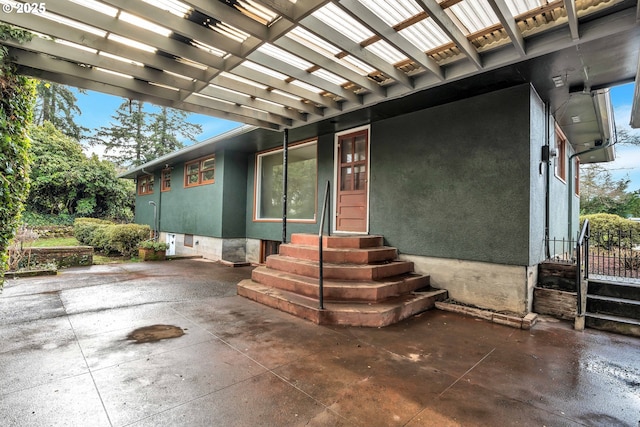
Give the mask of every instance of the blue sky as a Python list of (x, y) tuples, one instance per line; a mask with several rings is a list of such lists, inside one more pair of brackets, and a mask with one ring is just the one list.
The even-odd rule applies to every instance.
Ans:
[[(87, 91), (86, 95), (77, 93), (78, 105), (82, 113), (77, 119), (78, 123), (92, 130), (97, 129), (102, 126), (108, 126), (119, 105), (123, 102), (123, 98), (91, 91)], [(610, 170), (614, 179), (618, 180), (627, 178), (632, 181), (626, 191), (635, 191), (640, 190), (640, 147), (632, 147), (621, 145), (616, 145), (616, 161), (602, 164)], [(634, 85), (632, 83), (611, 88), (612, 102), (614, 106), (616, 119), (616, 125), (618, 129), (627, 129), (636, 134), (640, 134), (640, 129), (631, 130), (629, 124)], [(203, 131), (197, 139), (201, 141), (241, 125), (240, 123), (234, 122), (197, 114), (190, 114), (189, 121), (202, 125)], [(88, 148), (89, 152), (101, 153), (100, 147)]]
[[(627, 189), (628, 192), (640, 190), (640, 147), (620, 145), (616, 145), (616, 160), (612, 162), (603, 163), (603, 166), (610, 170), (614, 179), (618, 180), (628, 178), (631, 182)], [(616, 126), (618, 130), (625, 129), (636, 135), (640, 135), (640, 129), (631, 129), (629, 124), (633, 99), (634, 84), (630, 83), (612, 88), (610, 92), (615, 113)]]
[[(78, 100), (77, 104), (81, 111), (81, 115), (76, 116), (76, 121), (81, 125), (90, 129), (91, 133), (103, 126), (108, 126), (114, 121), (112, 117), (120, 105), (124, 102), (123, 98), (92, 91), (88, 91), (84, 94), (77, 93), (77, 90), (72, 88)], [(190, 114), (188, 120), (192, 123), (196, 123), (202, 125), (202, 133), (196, 137), (199, 142), (211, 137), (215, 136), (242, 125), (243, 124), (199, 114)], [(98, 147), (87, 147), (89, 153), (94, 152), (100, 155), (102, 150)], [(155, 107), (151, 104), (147, 103), (148, 111), (152, 111)], [(191, 143), (185, 140), (186, 145)]]

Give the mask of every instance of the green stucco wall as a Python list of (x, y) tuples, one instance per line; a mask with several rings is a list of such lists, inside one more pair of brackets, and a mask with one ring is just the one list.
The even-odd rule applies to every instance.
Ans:
[(223, 183), (222, 208), (222, 220), (221, 237), (228, 238), (241, 238), (245, 237), (245, 228), (246, 222), (243, 214), (246, 208), (247, 176), (247, 159), (248, 155), (245, 153), (225, 150), (216, 157), (216, 161), (220, 160), (220, 167), (218, 171)]
[(216, 155), (215, 183), (188, 188), (184, 188), (184, 163), (178, 163), (172, 166), (172, 187), (170, 191), (160, 193), (160, 171), (155, 172), (154, 194), (145, 196), (137, 196), (135, 222), (153, 226), (153, 207), (147, 203), (152, 200), (157, 204), (161, 231), (191, 234), (210, 237), (245, 238), (245, 220), (247, 181), (247, 157), (253, 156), (246, 153), (229, 150), (220, 150)]
[[(546, 171), (541, 161), (541, 147), (546, 143), (547, 133), (544, 104), (528, 84), (514, 87), (372, 123), (370, 127), (370, 234), (384, 235), (387, 244), (397, 247), (402, 254), (527, 266), (540, 262), (544, 257)], [(156, 192), (152, 195), (137, 198), (136, 222), (153, 225), (153, 209), (147, 202), (152, 199), (159, 205), (161, 231), (227, 238), (248, 238), (280, 241), (282, 237), (282, 222), (254, 221), (255, 153), (221, 149), (216, 154), (216, 180), (215, 184), (183, 189), (183, 163), (173, 165), (171, 191), (160, 194), (160, 171), (156, 172)], [(329, 133), (317, 137), (318, 167), (317, 211), (320, 211), (326, 181), (333, 180), (335, 134)], [(550, 214), (553, 230), (567, 229), (567, 192), (558, 186), (551, 176), (552, 200)], [(287, 241), (294, 232), (318, 233), (318, 218), (310, 222), (287, 222)], [(280, 147), (282, 142), (275, 137), (260, 145), (260, 150)], [(302, 142), (305, 138), (290, 138), (290, 144)]]
[(184, 164), (176, 164), (172, 171), (172, 187), (170, 191), (161, 193), (161, 231), (192, 234), (207, 236), (220, 236), (222, 224), (222, 208), (221, 204), (222, 186), (219, 168), (221, 163), (216, 155), (215, 183), (188, 188), (184, 188)]
[(370, 233), (383, 235), (388, 243), (407, 254), (521, 265), (529, 265), (530, 112), (530, 86), (523, 85), (373, 123), (371, 128)]

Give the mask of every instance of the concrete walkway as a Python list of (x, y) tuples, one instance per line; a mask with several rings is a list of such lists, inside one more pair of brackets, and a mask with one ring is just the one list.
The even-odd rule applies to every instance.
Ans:
[[(165, 262), (110, 265), (65, 270), (57, 276), (8, 280), (0, 299), (0, 425), (4, 426), (506, 426), (638, 426), (640, 421), (640, 340), (591, 330), (576, 333), (567, 323), (545, 320), (528, 332), (436, 310), (383, 329), (321, 327), (236, 296), (235, 283), (250, 275), (250, 267), (234, 269), (203, 260), (182, 260)], [(135, 329), (155, 325), (175, 326), (185, 331), (183, 336), (141, 343), (128, 338)]]

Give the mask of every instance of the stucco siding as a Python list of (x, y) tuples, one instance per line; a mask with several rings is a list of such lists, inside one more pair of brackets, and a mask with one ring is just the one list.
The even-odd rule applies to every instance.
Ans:
[(530, 115), (530, 89), (528, 84), (471, 98), (371, 124), (371, 165), (370, 234), (382, 234), (390, 245), (398, 247), (402, 253), (425, 256), (482, 261), (503, 264), (529, 265)]
[(246, 210), (247, 196), (246, 198), (247, 186), (247, 154), (230, 150), (226, 150), (218, 156), (222, 158), (220, 174), (222, 177), (223, 193), (222, 200), (222, 222), (221, 235), (225, 238), (234, 238), (245, 237), (246, 233), (246, 222), (243, 214)]
[[(216, 158), (215, 183), (188, 188), (184, 188), (184, 164), (177, 164), (172, 171), (172, 187), (170, 191), (163, 192), (161, 196), (161, 224), (160, 228), (162, 231), (169, 230), (175, 232), (198, 235), (219, 237), (221, 233), (221, 214), (222, 210), (221, 197), (222, 183), (220, 182), (219, 159)], [(159, 192), (159, 179), (157, 184)]]
[(530, 160), (529, 164), (530, 178), (530, 204), (529, 215), (530, 219), (529, 240), (529, 265), (537, 264), (545, 259), (545, 246), (544, 239), (545, 235), (546, 185), (547, 164), (542, 161), (542, 148), (547, 142), (548, 125), (550, 121), (546, 119), (546, 107), (535, 91), (531, 88), (530, 97)]

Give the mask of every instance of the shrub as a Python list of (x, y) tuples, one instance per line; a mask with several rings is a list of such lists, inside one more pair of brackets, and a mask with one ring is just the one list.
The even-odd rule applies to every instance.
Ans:
[(114, 224), (108, 221), (92, 218), (77, 218), (74, 222), (74, 236), (81, 244), (86, 245), (94, 246), (93, 241), (93, 236), (95, 231), (97, 227)]
[(149, 238), (151, 230), (148, 225), (130, 224), (115, 224), (111, 222), (103, 220), (91, 218), (77, 218), (74, 223), (74, 237), (82, 244), (93, 246), (96, 250), (108, 253), (119, 253), (125, 256), (130, 256), (134, 254), (141, 242)]
[(22, 222), (31, 227), (44, 227), (56, 225), (65, 226), (72, 226), (74, 222), (74, 216), (67, 214), (46, 214), (25, 210), (22, 215)]
[(108, 243), (107, 245), (107, 249), (119, 252), (124, 256), (130, 256), (134, 254), (142, 241), (148, 239), (151, 233), (151, 228), (147, 225), (129, 224), (110, 225), (106, 231)]
[(116, 250), (111, 250), (109, 243), (109, 229), (115, 225), (109, 224), (97, 224), (92, 230), (91, 238), (89, 244), (99, 251), (109, 254)]
[(152, 249), (156, 251), (166, 251), (169, 247), (168, 243), (163, 242), (159, 242), (152, 240), (147, 240), (140, 243), (139, 247), (145, 249)]
[(614, 214), (606, 214), (603, 213), (580, 216), (580, 222), (582, 226), (585, 219), (589, 219), (592, 244), (608, 249), (615, 247), (629, 247), (633, 241), (637, 242), (640, 235), (640, 223), (626, 219)]

